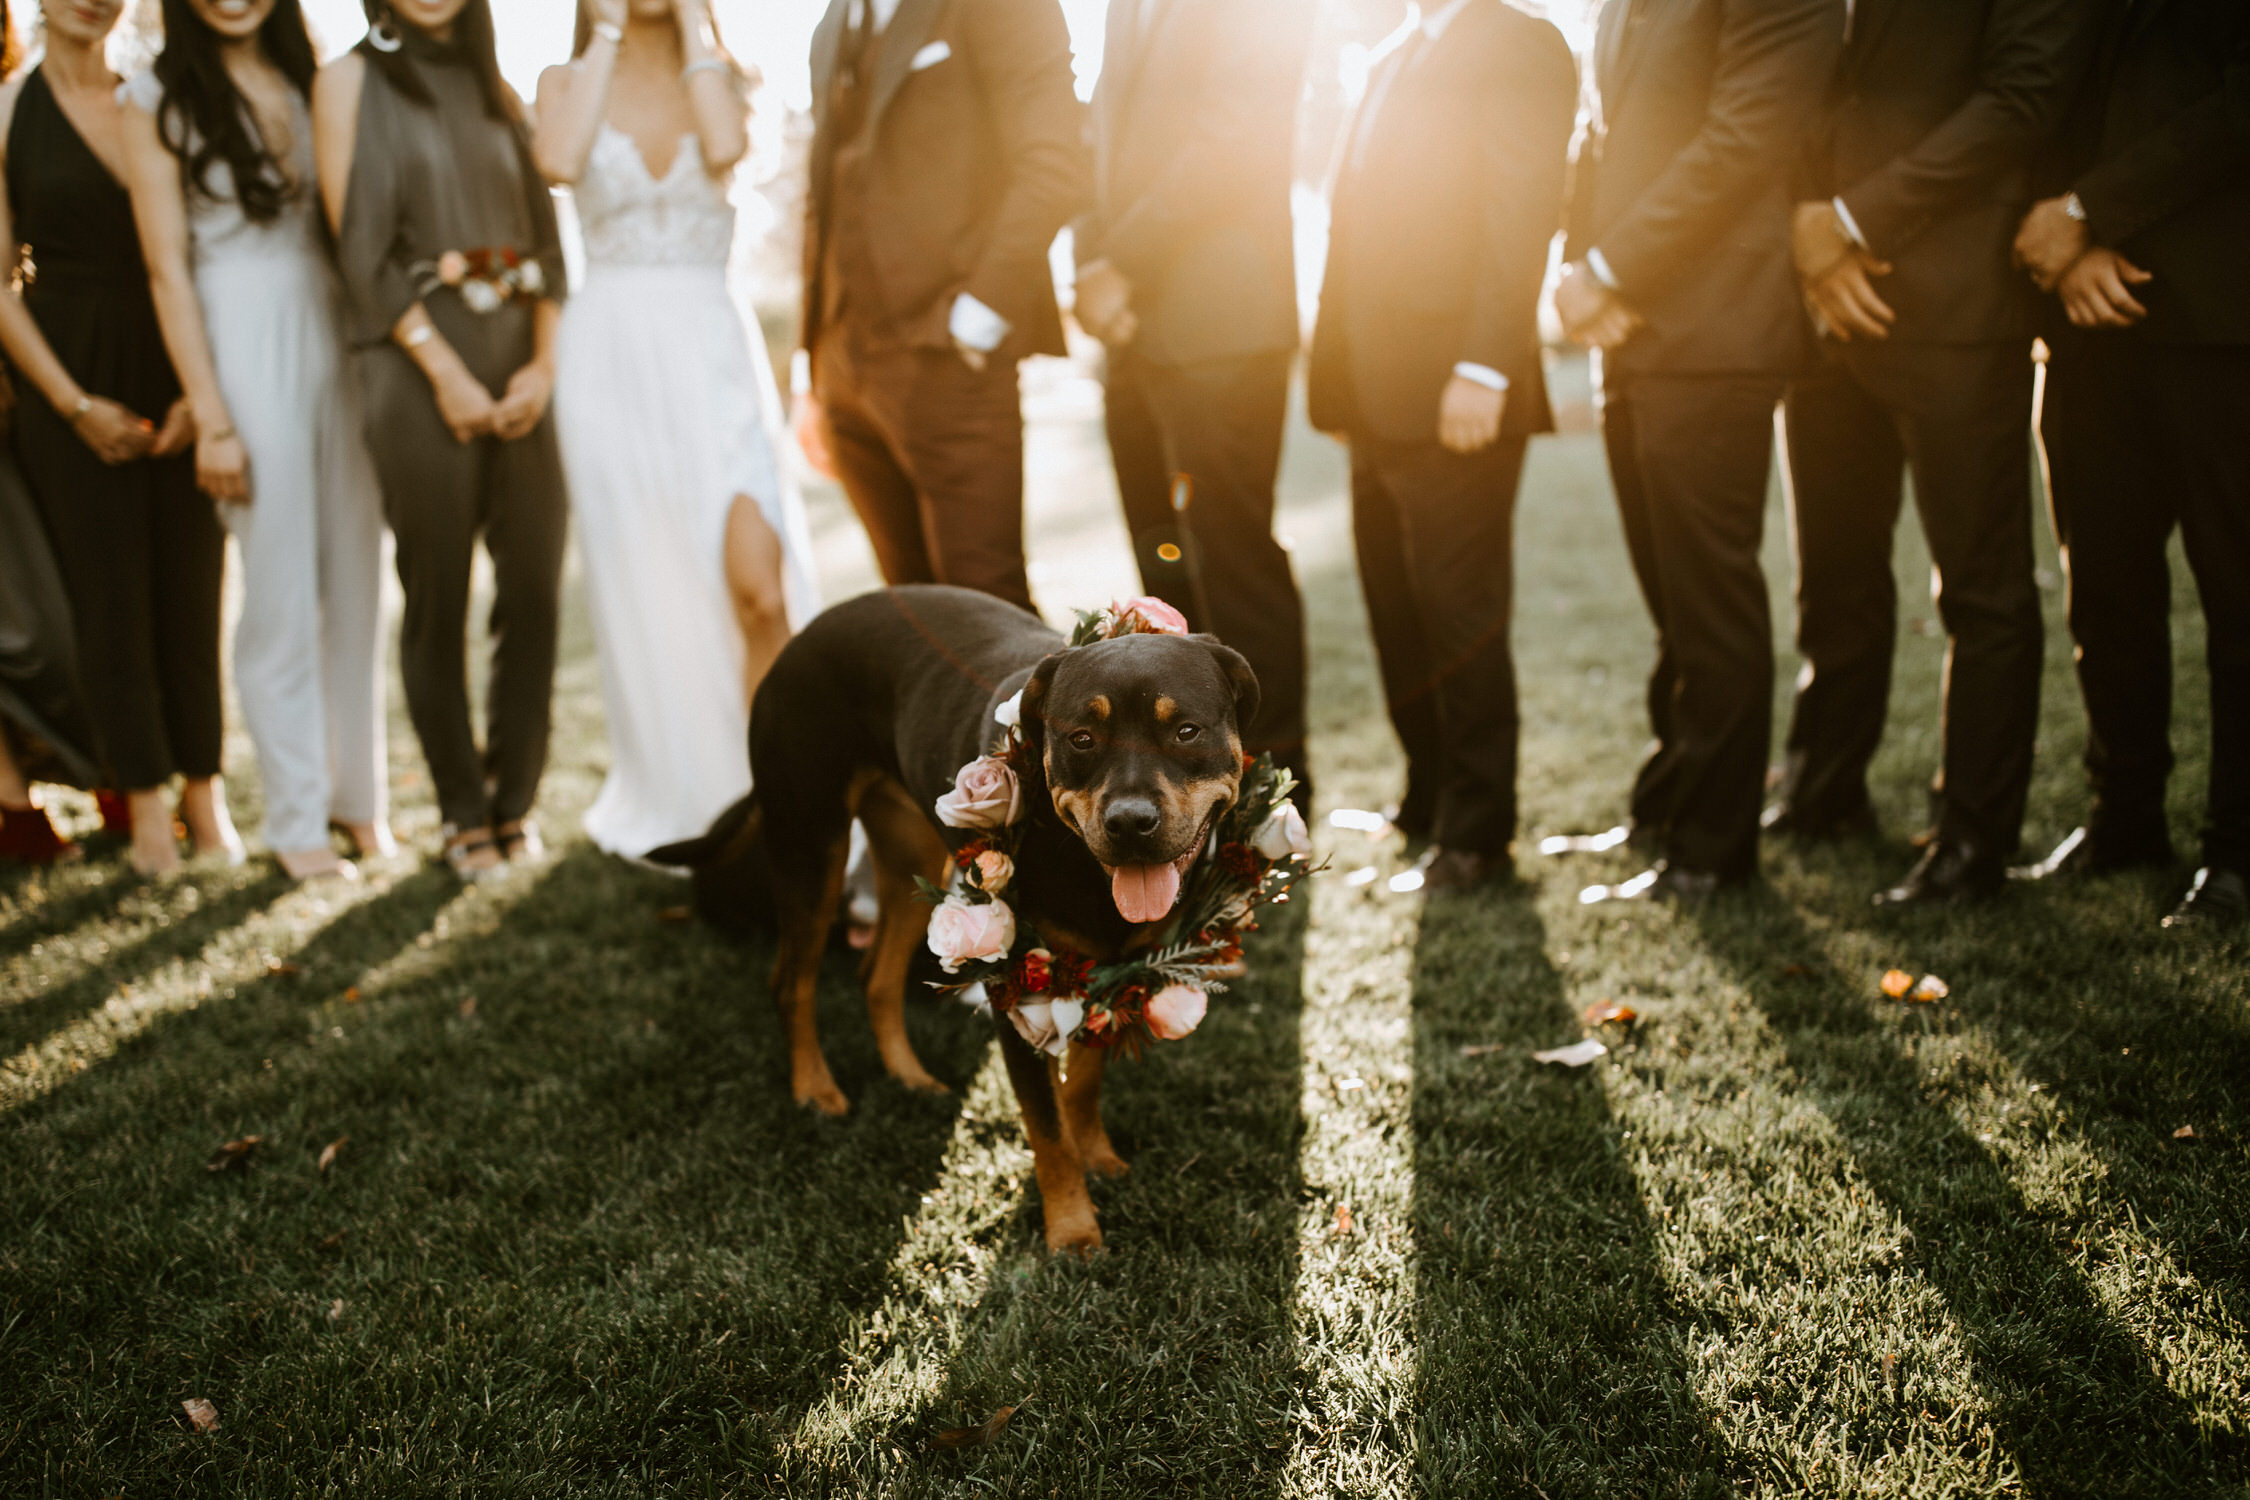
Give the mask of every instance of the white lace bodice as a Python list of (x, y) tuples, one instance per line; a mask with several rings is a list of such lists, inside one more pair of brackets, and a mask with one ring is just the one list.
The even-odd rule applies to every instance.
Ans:
[(726, 267), (734, 238), (736, 215), (724, 182), (704, 170), (700, 141), (692, 132), (682, 138), (666, 176), (653, 177), (632, 139), (606, 122), (601, 128), (574, 194), (589, 265), (647, 266), (652, 265)]

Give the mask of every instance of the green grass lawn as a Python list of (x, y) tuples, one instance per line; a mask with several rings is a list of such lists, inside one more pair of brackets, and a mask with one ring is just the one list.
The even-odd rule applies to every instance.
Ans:
[[(1767, 855), (1767, 883), (1694, 914), (1583, 909), (1576, 889), (1630, 872), (1625, 857), (1521, 863), (1524, 892), (1422, 901), (1344, 878), (1401, 866), (1397, 844), (1318, 828), (1333, 868), (1260, 937), (1253, 976), (1217, 1002), (1199, 1035), (1111, 1073), (1108, 1114), (1133, 1174), (1095, 1189), (1110, 1249), (1087, 1263), (1046, 1256), (1028, 1158), (989, 1033), (947, 1002), (914, 1007), (914, 1040), (953, 1098), (916, 1097), (885, 1081), (842, 953), (823, 993), (829, 1052), (855, 1110), (837, 1123), (794, 1110), (759, 950), (663, 918), (682, 886), (599, 856), (575, 836), (606, 755), (589, 636), (573, 617), (544, 811), (559, 857), (473, 893), (405, 860), (348, 894), (292, 892), (266, 864), (138, 883), (113, 849), (74, 869), (0, 875), (0, 1494), (1173, 1496), (2241, 1495), (2250, 1466), (2250, 991), (2242, 948), (2175, 943), (2154, 928), (2186, 873), (2022, 893), (1962, 915), (1877, 914), (1867, 894), (1908, 866), (1935, 755), (1938, 658), (1918, 537), (1899, 547), (1903, 631), (1892, 730), (1876, 769), (1883, 842)], [(1536, 446), (1518, 527), (1527, 835), (1613, 823), (1646, 732), (1639, 697), (1651, 645), (1591, 435)], [(1311, 605), (1322, 808), (1381, 806), (1400, 774), (1373, 680), (1336, 450), (1294, 432), (1283, 509)], [(1057, 615), (1131, 585), (1086, 379), (1052, 366), (1037, 375), (1031, 453), (1035, 587)], [(2082, 723), (2052, 588), (2044, 729), (2028, 839), (2042, 846), (2077, 821)], [(2182, 583), (2176, 839), (2191, 848), (2205, 761), (2200, 622)], [(1640, 1014), (1583, 1073), (1534, 1064), (1606, 999)], [(826, 492), (813, 499), (833, 594), (871, 576), (849, 514)], [(392, 741), (403, 832), (433, 843), (427, 784), (402, 717)], [(1909, 1008), (1878, 992), (1887, 967), (1945, 976), (1950, 999)], [(990, 1445), (937, 1452), (934, 1435), (1022, 1403)], [(221, 1141), (264, 1136), (246, 1171), (204, 1170)], [(1786, 636), (1786, 539), (1777, 502), (1768, 557)], [(237, 741), (238, 805), (255, 822), (250, 751)], [(220, 1430), (190, 1432), (185, 1399), (215, 1403)]]

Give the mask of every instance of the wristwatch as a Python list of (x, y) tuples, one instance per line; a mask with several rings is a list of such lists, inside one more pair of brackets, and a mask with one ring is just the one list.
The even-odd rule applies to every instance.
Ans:
[(2082, 224), (2087, 222), (2088, 214), (2078, 194), (2073, 190), (2063, 198), (2061, 205), (2063, 212), (2072, 220)]

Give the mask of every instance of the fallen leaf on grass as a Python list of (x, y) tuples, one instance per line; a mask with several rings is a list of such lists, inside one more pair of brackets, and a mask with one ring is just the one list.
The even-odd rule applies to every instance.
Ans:
[(655, 915), (655, 920), (660, 923), (669, 924), (678, 924), (690, 921), (693, 916), (692, 906), (679, 905), (659, 909)]
[(1637, 1021), (1638, 1013), (1633, 1007), (1604, 999), (1589, 1007), (1585, 1013), (1587, 1024), (1596, 1026), (1613, 1022), (1629, 1026)]
[(200, 1398), (183, 1400), (182, 1407), (195, 1431), (199, 1433), (209, 1433), (217, 1430), (220, 1424), (217, 1410), (211, 1402)]
[(1894, 999), (1902, 999), (1915, 984), (1914, 976), (1906, 971), (1894, 968), (1884, 974), (1880, 982), (1882, 991), (1887, 996)]
[(247, 1168), (251, 1154), (264, 1144), (265, 1138), (261, 1135), (250, 1135), (223, 1143), (206, 1162), (206, 1171), (219, 1172), (238, 1167)]
[(1534, 1052), (1533, 1057), (1536, 1062), (1556, 1064), (1572, 1068), (1585, 1067), (1607, 1053), (1609, 1049), (1600, 1041), (1589, 1038), (1565, 1047)]
[(477, 1012), (478, 1001), (474, 995), (464, 998), (459, 1004), (459, 1015), (461, 1019), (466, 1020), (473, 1019)]
[(1492, 1043), (1488, 1044), (1473, 1044), (1461, 1046), (1460, 1055), (1465, 1058), (1474, 1058), (1504, 1051), (1504, 1044)]
[(2201, 1137), (2192, 1124), (2185, 1124), (2173, 1132), (2172, 1138), (2176, 1140), (2193, 1141), (2200, 1140)]
[(317, 1163), (317, 1170), (322, 1173), (326, 1172), (336, 1159), (341, 1149), (349, 1141), (349, 1136), (345, 1135), (328, 1144), (320, 1153)]
[(347, 988), (343, 996), (344, 1002), (356, 1004), (360, 1002), (361, 998), (360, 990), (355, 986)]
[(1334, 1231), (1337, 1235), (1346, 1236), (1353, 1232), (1353, 1215), (1348, 1205), (1339, 1205), (1336, 1211), (1334, 1226)]
[(940, 1430), (932, 1440), (932, 1447), (939, 1450), (953, 1450), (988, 1445), (999, 1437), (1023, 1402), (1001, 1407), (986, 1421), (980, 1425)]
[(340, 1229), (319, 1241), (318, 1248), (323, 1251), (332, 1252), (340, 1249), (345, 1241), (348, 1231)]
[(333, 1300), (327, 1313), (328, 1321), (339, 1321), (343, 1315), (346, 1305), (344, 1299), (338, 1298)]
[(269, 956), (266, 963), (266, 970), (269, 975), (284, 977), (296, 976), (302, 971), (297, 964)]

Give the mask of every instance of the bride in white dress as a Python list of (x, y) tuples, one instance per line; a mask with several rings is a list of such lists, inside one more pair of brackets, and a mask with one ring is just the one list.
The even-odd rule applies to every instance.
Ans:
[(588, 264), (562, 319), (554, 403), (596, 633), (612, 749), (612, 768), (583, 825), (597, 847), (629, 857), (698, 833), (748, 789), (747, 704), (765, 670), (816, 602), (803, 506), (777, 461), (779, 400), (762, 337), (732, 299), (726, 274), (736, 225), (728, 181), (747, 147), (747, 82), (719, 43), (704, 0), (580, 0), (574, 61), (545, 71), (538, 88), (534, 153), (549, 180), (574, 186)]

